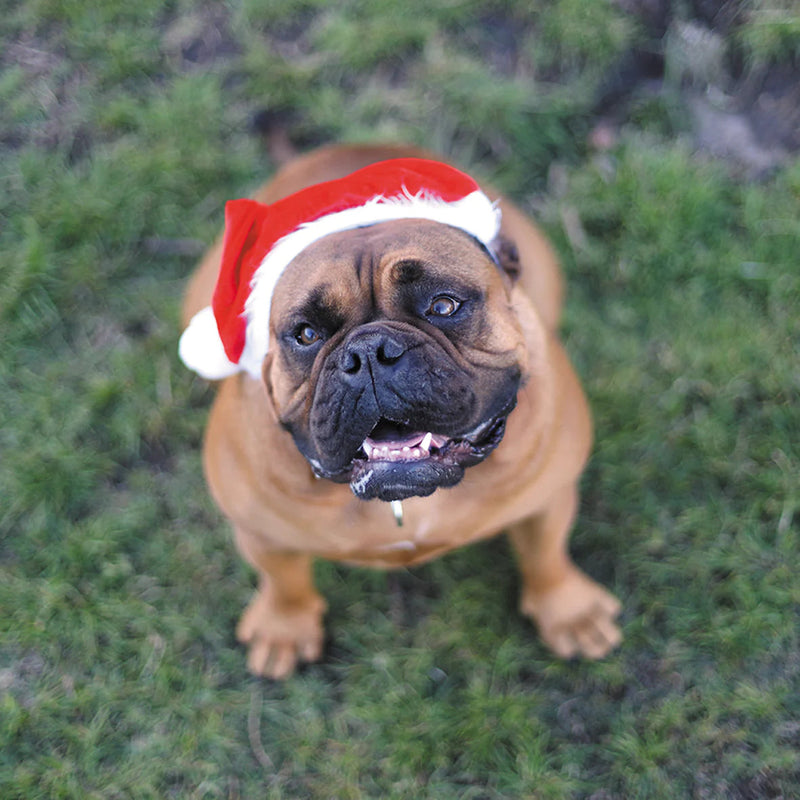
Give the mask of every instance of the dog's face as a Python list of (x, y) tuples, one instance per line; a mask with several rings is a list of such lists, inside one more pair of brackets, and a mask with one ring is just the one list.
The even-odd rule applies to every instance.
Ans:
[(264, 361), (264, 380), (278, 418), (319, 477), (348, 483), (358, 498), (392, 500), (428, 495), (438, 488), (458, 484), (467, 468), (485, 459), (503, 438), (506, 417), (513, 409), (527, 360), (522, 332), (510, 302), (512, 279), (472, 237), (457, 229), (430, 221), (402, 220), (334, 234), (320, 240), (296, 257), (281, 277), (274, 292), (271, 311), (270, 351)]

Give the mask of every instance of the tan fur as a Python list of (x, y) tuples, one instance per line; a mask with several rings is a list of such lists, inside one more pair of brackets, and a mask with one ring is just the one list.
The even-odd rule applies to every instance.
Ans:
[[(320, 557), (375, 567), (396, 567), (420, 563), (450, 550), (507, 530), (518, 555), (523, 579), (521, 609), (535, 621), (545, 642), (560, 656), (601, 657), (619, 643), (621, 636), (613, 620), (620, 610), (616, 599), (578, 570), (567, 555), (567, 540), (577, 505), (577, 482), (588, 456), (592, 437), (589, 413), (581, 387), (556, 334), (562, 300), (562, 279), (550, 245), (520, 210), (485, 187), (487, 194), (499, 200), (503, 215), (502, 235), (515, 243), (523, 272), (513, 288), (498, 275), (487, 277), (496, 353), (524, 353), (526, 378), (501, 445), (483, 462), (469, 469), (456, 487), (403, 501), (404, 525), (398, 528), (387, 503), (355, 499), (349, 486), (316, 479), (277, 418), (291, 402), (285, 374), (272, 348), (264, 363), (264, 384), (239, 374), (221, 382), (209, 419), (203, 461), (213, 497), (234, 526), (238, 548), (260, 573), (260, 587), (236, 631), (249, 646), (248, 664), (253, 673), (279, 678), (289, 675), (299, 661), (319, 658), (323, 635), (321, 621), (325, 605), (311, 581), (311, 558)], [(329, 146), (291, 162), (254, 196), (269, 203), (311, 184), (342, 176), (375, 161), (396, 157), (432, 155), (412, 148)], [(219, 241), (206, 255), (188, 285), (183, 314), (184, 323), (210, 302), (220, 257)], [(306, 253), (302, 279), (313, 281), (313, 272), (356, 235), (349, 233), (336, 242), (327, 237)], [(437, 232), (433, 223), (421, 225), (416, 241), (435, 249)], [(289, 269), (276, 290), (273, 309), (294, 291)], [(398, 242), (407, 240), (407, 225), (397, 227)], [(343, 284), (344, 302), (351, 297)]]

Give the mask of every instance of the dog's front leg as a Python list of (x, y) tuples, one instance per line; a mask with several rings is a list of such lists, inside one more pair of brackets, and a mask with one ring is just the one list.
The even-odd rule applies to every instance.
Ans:
[(324, 635), (322, 620), (327, 605), (314, 587), (311, 558), (307, 555), (270, 550), (261, 545), (258, 538), (237, 528), (236, 541), (241, 551), (259, 572), (259, 588), (243, 614), (237, 627), (237, 639), (248, 646), (248, 667), (253, 674), (281, 680), (291, 674), (299, 661), (315, 661), (321, 657)]
[(534, 620), (545, 643), (558, 655), (565, 658), (580, 656), (596, 659), (604, 656), (621, 642), (621, 633), (614, 621), (621, 608), (617, 599), (575, 566), (567, 552), (567, 543), (577, 507), (577, 488), (571, 485), (557, 493), (544, 512), (519, 523), (510, 530), (510, 537), (518, 558), (523, 581), (520, 609)]

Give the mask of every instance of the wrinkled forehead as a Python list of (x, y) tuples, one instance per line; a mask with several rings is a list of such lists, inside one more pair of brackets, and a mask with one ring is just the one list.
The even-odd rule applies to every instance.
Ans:
[(317, 241), (297, 256), (287, 267), (277, 283), (273, 298), (273, 309), (287, 309), (324, 288), (328, 299), (341, 305), (351, 302), (365, 291), (379, 291), (445, 274), (461, 285), (469, 286), (481, 291), (487, 291), (493, 283), (501, 281), (500, 274), (487, 250), (474, 238), (460, 229), (427, 220), (399, 220), (332, 234)]

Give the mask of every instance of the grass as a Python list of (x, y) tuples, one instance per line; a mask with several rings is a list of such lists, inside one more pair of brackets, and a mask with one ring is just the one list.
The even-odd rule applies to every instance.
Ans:
[[(0, 282), (0, 797), (11, 798), (774, 798), (800, 795), (799, 547), (800, 442), (800, 164), (795, 159), (757, 184), (741, 180), (728, 165), (703, 159), (668, 128), (673, 110), (650, 98), (608, 153), (586, 148), (593, 97), (605, 70), (644, 36), (638, 23), (612, 4), (495, 2), (385, 2), (106, 2), (92, 7), (67, 0), (32, 0), (4, 6), (0, 82)], [(203, 484), (198, 449), (211, 393), (177, 361), (178, 305), (185, 280), (202, 248), (218, 233), (225, 199), (248, 194), (274, 168), (249, 122), (263, 108), (288, 112), (298, 141), (403, 139), (439, 149), (505, 189), (540, 220), (562, 257), (571, 288), (563, 332), (594, 409), (598, 434), (573, 545), (576, 560), (624, 600), (625, 645), (603, 663), (555, 662), (515, 611), (517, 580), (510, 552), (502, 539), (458, 552), (423, 568), (389, 574), (319, 564), (318, 584), (330, 603), (326, 659), (281, 686), (250, 679), (232, 630), (254, 584)], [(790, 10), (759, 4), (733, 37), (749, 64), (797, 57), (797, 26)]]

